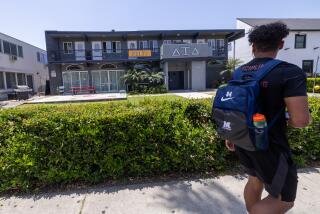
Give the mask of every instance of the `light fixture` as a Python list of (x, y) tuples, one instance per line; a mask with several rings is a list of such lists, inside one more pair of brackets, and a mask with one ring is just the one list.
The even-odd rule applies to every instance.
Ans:
[(319, 47), (315, 47), (313, 48), (314, 50), (319, 49)]
[(286, 48), (284, 49), (285, 51), (290, 49), (291, 48)]

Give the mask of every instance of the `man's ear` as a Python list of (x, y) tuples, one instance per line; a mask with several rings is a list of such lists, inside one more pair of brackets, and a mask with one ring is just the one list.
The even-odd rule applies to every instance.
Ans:
[(252, 53), (254, 54), (256, 52), (256, 48), (255, 44), (252, 44)]
[(283, 49), (284, 45), (284, 41), (282, 40), (279, 45), (279, 50)]

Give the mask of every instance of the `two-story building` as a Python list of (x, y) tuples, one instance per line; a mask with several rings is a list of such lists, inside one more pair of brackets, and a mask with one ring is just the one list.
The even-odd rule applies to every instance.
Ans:
[(24, 42), (2, 33), (0, 33), (0, 100), (8, 98), (8, 94), (13, 93), (14, 89), (19, 85), (27, 85), (32, 88), (35, 93), (40, 92), (44, 92), (46, 82), (49, 78), (48, 74), (47, 59), (46, 51)]
[(253, 59), (252, 50), (249, 44), (248, 39), (248, 34), (253, 27), (273, 22), (280, 21), (286, 24), (290, 30), (289, 34), (285, 40), (285, 44), (283, 49), (279, 51), (277, 58), (291, 63), (296, 65), (303, 69), (307, 74), (308, 76), (312, 76), (315, 72), (319, 72), (319, 67), (317, 65), (320, 54), (320, 19), (280, 19), (274, 18), (270, 19), (260, 18), (238, 18), (236, 21), (237, 29), (244, 29), (246, 36), (236, 41), (229, 43), (228, 51), (229, 57), (234, 57), (240, 59), (244, 63), (248, 62)]
[(72, 87), (92, 86), (96, 88), (97, 92), (112, 92), (127, 89), (121, 77), (128, 70), (140, 64), (147, 65), (156, 71), (163, 71), (165, 75), (165, 83), (169, 90), (176, 90), (180, 89), (193, 90), (202, 90), (208, 88), (212, 88), (219, 78), (219, 72), (223, 70), (223, 64), (228, 58), (227, 43), (244, 36), (244, 30), (181, 30), (147, 31), (113, 31), (107, 32), (81, 32), (59, 31), (45, 31), (48, 56), (48, 61), (51, 92), (53, 94), (57, 93), (57, 89), (63, 85), (64, 91), (68, 93)]

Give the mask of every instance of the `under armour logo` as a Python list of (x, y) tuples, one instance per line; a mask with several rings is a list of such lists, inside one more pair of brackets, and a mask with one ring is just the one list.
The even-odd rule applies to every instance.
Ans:
[(223, 121), (223, 125), (222, 129), (224, 129), (230, 131), (231, 131), (231, 123), (226, 121)]
[(232, 97), (232, 91), (227, 91), (226, 96), (227, 97)]

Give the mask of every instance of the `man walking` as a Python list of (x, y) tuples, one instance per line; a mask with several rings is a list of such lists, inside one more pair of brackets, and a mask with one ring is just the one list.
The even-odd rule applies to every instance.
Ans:
[[(266, 117), (267, 121), (271, 121), (280, 111), (284, 111), (281, 115), (270, 129), (268, 134), (269, 140), (269, 148), (264, 151), (248, 151), (232, 144), (232, 142), (225, 141), (227, 148), (231, 151), (235, 151), (239, 158), (242, 165), (244, 165), (249, 175), (248, 181), (244, 190), (244, 197), (247, 209), (250, 214), (281, 214), (286, 212), (294, 206), (297, 188), (297, 172), (295, 164), (293, 163), (286, 133), (287, 131), (287, 123), (291, 126), (297, 128), (302, 128), (307, 126), (311, 121), (308, 105), (306, 89), (306, 76), (300, 68), (292, 64), (286, 62), (282, 62), (270, 71), (260, 82), (260, 87), (259, 104), (262, 108), (262, 112)], [(277, 22), (255, 27), (249, 34), (249, 41), (252, 46), (252, 51), (255, 58), (241, 68), (242, 72), (255, 72), (270, 60), (276, 58), (278, 51), (283, 48), (284, 44), (283, 40), (289, 33), (287, 26), (281, 22)], [(270, 194), (265, 198), (261, 199), (263, 188)], [(285, 106), (289, 114), (288, 122), (285, 116)]]

